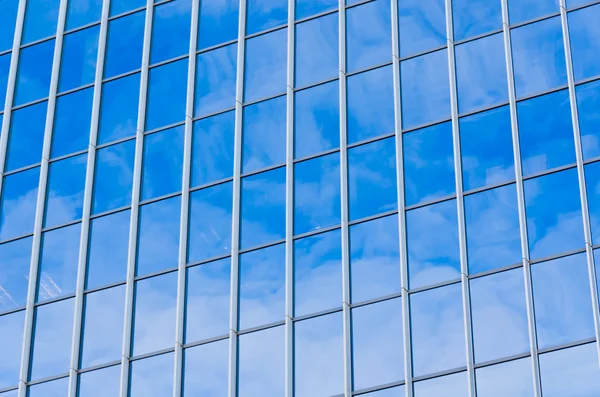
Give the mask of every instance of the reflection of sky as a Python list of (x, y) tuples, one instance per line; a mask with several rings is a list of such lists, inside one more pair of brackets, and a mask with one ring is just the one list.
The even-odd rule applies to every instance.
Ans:
[(19, 381), (19, 376), (21, 356), (21, 352), (25, 314), (25, 310), (19, 312), (7, 315), (0, 316), (0, 335), (3, 335), (0, 339), (0, 351), (2, 351), (2, 360), (0, 360), (0, 388), (4, 388), (17, 385)]
[(18, 0), (0, 1), (0, 51), (4, 51), (12, 48), (13, 42), (14, 28), (16, 23), (16, 19), (19, 1)]
[(446, 44), (445, 7), (445, 0), (404, 0), (399, 2), (398, 8), (400, 46), (400, 55), (404, 57)]
[[(509, 15), (511, 24), (515, 24), (536, 18), (547, 14), (559, 12), (559, 2), (555, 0), (508, 0)], [(570, 4), (573, 0), (569, 0)]]
[(89, 136), (93, 95), (94, 91), (92, 87), (63, 96), (58, 97), (56, 103), (56, 110), (52, 135), (51, 158), (53, 158), (87, 149), (89, 142)]
[(99, 120), (98, 137), (98, 144), (102, 144), (122, 138), (135, 135), (138, 111), (139, 90), (140, 78), (140, 74), (135, 74), (109, 82), (102, 85), (102, 95)]
[(245, 397), (284, 396), (284, 367), (285, 357), (284, 353), (285, 339), (284, 326), (279, 326), (265, 330), (239, 336), (238, 368), (239, 372), (238, 379), (238, 397)]
[(586, 160), (600, 155), (600, 112), (595, 111), (600, 107), (600, 81), (596, 81), (576, 87), (579, 123), (583, 153), (583, 158)]
[[(124, 17), (109, 21), (106, 42), (106, 51), (104, 67), (104, 77), (107, 78), (140, 68), (142, 60), (143, 41), (145, 21), (145, 10), (129, 15)], [(111, 8), (113, 12), (117, 3), (112, 0)], [(112, 16), (115, 13), (111, 12)]]
[(414, 397), (429, 397), (452, 396), (465, 396), (469, 395), (467, 388), (468, 384), (467, 377), (465, 372), (454, 374), (423, 381), (417, 382), (414, 385)]
[(52, 36), (56, 34), (57, 22), (58, 19), (60, 0), (29, 0), (26, 4), (25, 17), (22, 38), (22, 44), (28, 43), (47, 37)]
[(15, 241), (0, 245), (0, 312), (23, 306), (25, 306), (27, 295), (29, 271), (31, 252), (32, 238), (25, 238)]
[(0, 205), (0, 240), (5, 240), (22, 234), (31, 233), (33, 230), (36, 207), (38, 182), (39, 182), (39, 166), (32, 169), (15, 174), (10, 175), (3, 178), (2, 195)]
[(184, 139), (184, 126), (180, 126), (144, 136), (141, 200), (147, 200), (153, 198), (180, 191), (181, 185), (183, 165)]
[(87, 153), (55, 162), (49, 164), (48, 177), (48, 182), (44, 223), (44, 227), (50, 227), (81, 218), (82, 214), (83, 200), (87, 160)]
[(28, 389), (27, 397), (62, 397), (68, 394), (69, 377), (65, 377), (60, 379), (31, 386)]
[(96, 153), (96, 168), (94, 178), (94, 191), (92, 203), (92, 215), (131, 204), (131, 198), (135, 149), (135, 140), (130, 140), (114, 145), (100, 149)]
[(185, 395), (196, 396), (209, 396), (213, 397), (226, 396), (228, 391), (229, 349), (229, 339), (223, 340), (190, 348), (184, 350), (184, 362), (183, 387)]
[(397, 387), (389, 388), (377, 391), (364, 394), (361, 396), (368, 397), (400, 397), (405, 395), (405, 388), (404, 386), (401, 386)]
[(386, 0), (377, 0), (355, 7), (351, 8), (346, 11), (346, 37), (347, 71), (352, 72), (383, 63), (391, 61), (392, 57), (391, 24), (391, 19), (390, 2)]
[(98, 40), (100, 29), (100, 25), (95, 26), (66, 35), (63, 40), (63, 44), (58, 91), (61, 92), (88, 84), (93, 83), (95, 78), (98, 44)]
[[(454, 40), (461, 40), (495, 30), (502, 29), (501, 1), (493, 0), (452, 0), (452, 6), (454, 33)], [(504, 64), (500, 65), (504, 68)]]
[(153, 19), (150, 55), (150, 63), (153, 64), (173, 58), (182, 55), (187, 54), (189, 50), (189, 44), (191, 17), (191, 8), (192, 0), (177, 0), (155, 7), (153, 13)]
[(118, 365), (84, 373), (79, 376), (78, 388), (80, 397), (92, 397), (115, 396), (119, 395), (120, 381), (120, 375), (121, 367)]
[(149, 70), (148, 85), (148, 96), (146, 106), (146, 121), (145, 130), (151, 130), (184, 120), (186, 108), (187, 78), (187, 73), (188, 61), (187, 58), (154, 68)]
[[(7, 90), (8, 77), (11, 58), (11, 54), (6, 54), (1, 56), (0, 57), (0, 111), (4, 110), (6, 92)], [(2, 5), (0, 5), (1, 10)], [(0, 13), (2, 12), (0, 9)]]
[(38, 99), (47, 97), (49, 93), (51, 75), (55, 40), (49, 40), (33, 46), (22, 49), (19, 54), (19, 64), (15, 88), (14, 101), (14, 105), (17, 106)]
[(295, 0), (295, 16), (297, 20), (303, 18), (322, 12), (336, 8), (337, 8), (338, 4), (338, 0)]
[(247, 16), (246, 29), (246, 34), (252, 34), (286, 23), (288, 12), (287, 10), (288, 0), (247, 0), (247, 8), (246, 12)]
[(214, 0), (212, 1), (200, 1), (200, 13), (198, 27), (198, 49), (206, 48), (227, 41), (236, 39), (238, 34), (238, 16), (239, 0)]
[(534, 395), (532, 373), (531, 358), (525, 358), (500, 364), (476, 369), (475, 373), (476, 375), (477, 397), (503, 397), (507, 396), (516, 397), (529, 397)]
[(588, 202), (590, 221), (593, 242), (597, 243), (600, 242), (600, 167), (600, 162), (592, 163), (585, 166), (586, 184)]
[(285, 91), (286, 79), (287, 54), (286, 50), (287, 46), (287, 27), (273, 32), (256, 37), (246, 41), (245, 56), (244, 100), (247, 102), (274, 95)]
[(11, 115), (11, 123), (6, 158), (5, 171), (11, 171), (40, 162), (42, 151), (47, 109), (47, 102), (45, 101), (37, 104), (16, 110)]
[(295, 59), (296, 65), (295, 74), (295, 86), (303, 86), (325, 80), (325, 79), (337, 77), (339, 64), (338, 57), (338, 16), (336, 12), (304, 23), (298, 24), (296, 27)]
[(568, 17), (569, 23), (569, 31), (571, 42), (571, 46), (573, 61), (574, 77), (576, 81), (600, 74), (600, 63), (597, 55), (600, 51), (600, 45), (597, 40), (600, 35), (600, 26), (597, 22), (600, 18), (600, 5), (594, 6), (570, 13)]
[(130, 376), (130, 384), (129, 397), (163, 397), (171, 395), (173, 392), (174, 353), (168, 353), (162, 355), (135, 361), (131, 363)]
[(66, 28), (68, 30), (83, 26), (93, 22), (99, 21), (101, 17), (102, 6), (103, 0), (70, 0), (67, 5)]
[(196, 62), (195, 95), (195, 103), (194, 116), (201, 116), (231, 108), (235, 105), (236, 85), (237, 49), (237, 43), (197, 55)]

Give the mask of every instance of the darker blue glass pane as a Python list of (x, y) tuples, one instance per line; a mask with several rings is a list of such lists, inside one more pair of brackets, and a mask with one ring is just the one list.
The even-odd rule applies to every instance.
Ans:
[(13, 45), (14, 30), (15, 28), (19, 0), (4, 0), (0, 2), (0, 52), (11, 49)]
[(239, 397), (254, 397), (253, 388), (260, 384), (260, 394), (271, 396), (280, 396), (285, 394), (285, 331), (283, 326), (278, 326), (264, 330), (239, 336), (239, 355), (238, 360), (239, 370), (238, 383)]
[(17, 110), (12, 113), (11, 123), (5, 168), (5, 171), (10, 171), (33, 164), (41, 162), (42, 150), (47, 108), (47, 102), (43, 102), (38, 104)]
[(0, 240), (4, 240), (24, 234), (32, 232), (34, 223), (39, 179), (39, 168), (35, 168), (3, 177), (2, 195), (0, 203)]
[(337, 9), (338, 5), (338, 0), (295, 0), (295, 17), (297, 20), (329, 10)]
[(11, 59), (11, 54), (6, 54), (1, 56), (0, 57), (0, 112), (4, 110), (6, 94), (7, 92), (8, 78)]
[(380, 135), (394, 133), (394, 107), (392, 67), (389, 66), (350, 76), (347, 80), (347, 90), (348, 144), (353, 143)]
[(577, 174), (575, 168), (528, 180), (524, 183), (529, 248), (531, 260), (533, 260), (559, 253), (582, 248), (584, 244), (583, 230)]
[(286, 127), (286, 97), (282, 96), (277, 98), (252, 105), (244, 108), (243, 114), (242, 151), (242, 173), (246, 173), (254, 171), (277, 164), (285, 163)]
[(154, 7), (150, 55), (150, 65), (173, 58), (181, 55), (188, 54), (189, 48), (190, 29), (191, 19), (191, 0), (176, 0)]
[(63, 42), (62, 57), (60, 75), (58, 90), (60, 92), (86, 85), (94, 82), (95, 77), (98, 41), (100, 26), (96, 26), (78, 31), (74, 33), (66, 35)]
[(445, 3), (444, 0), (405, 0), (399, 1), (398, 8), (400, 47), (400, 55), (404, 57), (425, 51), (440, 46), (446, 45)]
[(463, 190), (469, 190), (504, 182), (515, 178), (513, 149), (512, 143), (510, 109), (506, 106), (459, 119), (460, 133), (461, 157), (463, 176)]
[(460, 268), (457, 212), (455, 199), (408, 211), (406, 215), (409, 281), (412, 289), (441, 282), (460, 278)]
[(553, 13), (557, 13), (560, 11), (559, 6), (559, 1), (555, 0), (508, 0), (509, 16), (511, 25), (519, 23)]
[(69, 30), (99, 21), (101, 17), (102, 6), (103, 0), (69, 0), (68, 2), (66, 20), (66, 29)]
[(533, 386), (532, 366), (530, 357), (524, 358), (484, 367), (477, 368), (475, 372), (476, 376), (477, 397), (495, 397), (500, 393), (516, 397), (529, 397), (534, 395)]
[(233, 176), (234, 139), (235, 121), (235, 112), (228, 112), (194, 122), (193, 127), (192, 150), (191, 181), (191, 188)]
[(401, 63), (401, 79), (403, 128), (408, 128), (438, 120), (450, 117), (450, 93), (448, 75), (448, 65), (447, 52), (445, 49), (405, 61)]
[(444, 123), (409, 133), (403, 135), (403, 149), (406, 205), (413, 205), (420, 202), (429, 201), (455, 193), (455, 178), (453, 156), (452, 123)]
[(94, 193), (92, 207), (92, 215), (131, 204), (131, 193), (133, 178), (133, 173), (135, 149), (135, 141), (131, 140), (125, 142), (98, 150), (96, 156), (96, 167), (94, 179)]
[(217, 2), (204, 1), (200, 2), (200, 11), (198, 31), (198, 49), (202, 49), (216, 45), (225, 42), (236, 39), (238, 35), (238, 18), (239, 0), (224, 0)]
[(569, 164), (576, 163), (572, 124), (568, 91), (565, 90), (517, 103), (517, 107), (519, 127), (519, 134), (523, 167), (523, 174), (526, 176), (549, 169)]
[(186, 59), (171, 63), (149, 70), (148, 93), (147, 107), (146, 114), (146, 130), (151, 130), (184, 120), (186, 109), (187, 71), (188, 62)]
[(47, 97), (49, 93), (51, 75), (54, 49), (54, 40), (49, 40), (42, 43), (22, 49), (19, 56), (19, 64), (15, 89), (14, 106), (21, 105), (39, 99)]
[(81, 218), (82, 214), (83, 200), (87, 160), (87, 154), (83, 154), (71, 158), (51, 163), (49, 167), (48, 184), (44, 222), (44, 227), (50, 227)]
[(173, 375), (172, 377), (174, 362), (173, 353), (168, 353), (133, 362), (131, 365), (131, 375), (130, 397), (143, 397), (148, 396), (148, 390), (152, 390), (152, 392), (162, 396), (166, 396), (173, 393)]
[[(229, 339), (223, 339), (218, 341), (200, 345), (190, 348), (184, 349), (184, 365), (183, 386), (186, 395), (197, 395), (218, 396), (227, 395), (228, 391), (229, 355)], [(208, 376), (197, 376), (197, 374), (205, 374)]]
[(285, 91), (286, 81), (287, 51), (287, 29), (281, 29), (246, 41), (245, 66), (244, 99), (247, 102), (274, 95)]
[(103, 84), (102, 89), (102, 95), (100, 113), (98, 137), (98, 144), (103, 144), (129, 136), (135, 135), (138, 115), (138, 110), (140, 74), (134, 74), (129, 76), (108, 82)]
[(336, 13), (308, 21), (297, 25), (296, 28), (295, 62), (296, 60), (295, 79), (295, 86), (303, 86), (329, 79), (337, 76), (339, 67), (338, 56), (338, 15)]
[(288, 10), (287, 9), (288, 2), (285, 0), (247, 0), (247, 8), (246, 12), (247, 16), (246, 29), (246, 34), (252, 34), (258, 32), (280, 25), (285, 24), (287, 21)]
[(219, 48), (214, 50), (197, 55), (196, 62), (195, 97), (195, 107), (194, 112), (195, 116), (201, 116), (206, 115), (227, 109), (235, 107), (236, 85), (237, 44), (233, 44), (228, 46)]
[(574, 76), (575, 80), (581, 80), (590, 77), (600, 75), (600, 62), (597, 55), (600, 53), (600, 44), (597, 39), (598, 35), (597, 31), (595, 27), (600, 19), (600, 4), (592, 7), (588, 7), (568, 14), (569, 26), (569, 30), (571, 41), (571, 48), (573, 60)]
[(349, 207), (350, 219), (353, 220), (396, 209), (397, 205), (395, 153), (395, 138), (392, 137), (348, 150)]
[(87, 149), (89, 141), (93, 94), (93, 87), (56, 98), (56, 112), (54, 120), (54, 128), (52, 136), (51, 157), (52, 158), (64, 155)]
[(523, 97), (553, 88), (567, 83), (564, 49), (560, 17), (556, 17), (512, 30), (511, 34), (516, 93), (517, 97)]
[(52, 36), (56, 34), (60, 0), (29, 0), (26, 4), (26, 8), (22, 38), (22, 44), (26, 44), (40, 39)]
[(2, 285), (4, 296), (0, 301), (0, 312), (3, 312), (24, 306), (26, 303), (28, 286), (29, 268), (31, 258), (32, 242), (32, 238), (25, 238), (8, 243), (0, 245), (0, 285)]
[(539, 362), (540, 362), (541, 382), (543, 392), (545, 397), (559, 397), (568, 394), (574, 397), (594, 397), (600, 389), (600, 374), (597, 363), (597, 346), (593, 343), (574, 347), (540, 355)]
[(118, 15), (131, 10), (142, 7), (146, 6), (146, 1), (142, 0), (110, 0), (110, 16)]
[[(595, 162), (590, 164), (585, 165), (585, 173), (587, 194), (591, 228), (593, 242), (597, 242), (600, 241), (600, 195), (597, 193), (600, 192), (600, 162)], [(596, 267), (600, 269), (600, 266)]]
[(584, 160), (600, 156), (600, 112), (597, 110), (600, 109), (600, 80), (586, 84), (577, 86), (576, 90), (581, 140)]
[(386, 0), (377, 0), (360, 6), (351, 8), (346, 11), (347, 72), (352, 72), (383, 63), (392, 61), (391, 19), (390, 2)]
[(184, 126), (180, 126), (148, 135), (144, 137), (142, 180), (142, 186), (141, 199), (145, 200), (176, 192), (181, 190), (183, 162), (184, 130)]
[[(3, 353), (3, 365), (0, 371), (0, 387), (4, 388), (14, 386), (16, 387), (19, 381), (19, 374), (21, 358), (21, 351), (22, 347), (25, 312), (25, 310), (11, 314), (0, 316), (0, 329), (2, 329), (3, 336), (0, 340), (0, 348)], [(10, 392), (2, 394), (0, 396), (5, 397), (17, 397), (16, 390), (14, 395)]]
[(482, 34), (490, 31), (502, 29), (502, 17), (501, 2), (496, 0), (452, 0), (452, 5), (454, 32), (454, 40), (461, 40)]
[(312, 155), (326, 150), (339, 147), (339, 141), (340, 137), (339, 128), (339, 85), (337, 81), (336, 81), (305, 90), (299, 91), (295, 93), (294, 107), (294, 158), (300, 158)]
[(104, 77), (107, 78), (141, 68), (142, 57), (145, 17), (145, 10), (117, 19), (109, 21), (106, 54), (104, 69)]

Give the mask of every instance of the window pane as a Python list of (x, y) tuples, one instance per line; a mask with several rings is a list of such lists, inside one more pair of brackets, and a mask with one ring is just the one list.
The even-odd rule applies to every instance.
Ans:
[(123, 321), (125, 305), (125, 285), (116, 287), (85, 295), (84, 301), (83, 332), (80, 368), (86, 368), (114, 361), (120, 360), (123, 328)]
[(600, 81), (580, 85), (576, 87), (580, 133), (584, 160), (600, 156), (600, 114), (597, 110), (600, 106)]
[(181, 206), (181, 196), (163, 200), (149, 204), (140, 207), (139, 222), (139, 235), (137, 257), (136, 276), (140, 276), (176, 267), (178, 262), (179, 234), (179, 230)]
[(515, 24), (534, 19), (541, 16), (553, 13), (559, 13), (559, 2), (555, 0), (508, 0), (510, 23)]
[(25, 315), (25, 310), (7, 315), (0, 316), (0, 335), (3, 335), (0, 339), (0, 349), (2, 352), (2, 363), (0, 367), (0, 387), (4, 388), (18, 385), (19, 381), (21, 354)]
[(338, 4), (338, 0), (295, 0), (295, 14), (296, 20), (300, 19), (323, 12), (331, 9), (337, 8)]
[(142, 188), (141, 199), (146, 200), (176, 192), (181, 191), (183, 162), (184, 142), (184, 125), (144, 136), (142, 182)]
[(186, 306), (185, 339), (186, 343), (194, 342), (228, 334), (229, 330), (230, 280), (230, 272), (231, 260), (227, 258), (222, 260), (192, 267), (187, 269), (186, 290)]
[(600, 51), (600, 46), (597, 40), (597, 33), (594, 27), (597, 21), (600, 20), (600, 6), (596, 5), (597, 6), (589, 7), (568, 14), (574, 73), (575, 80), (579, 80), (600, 74), (600, 63), (597, 58), (597, 55)]
[(297, 317), (338, 307), (342, 304), (341, 230), (335, 230), (330, 232), (324, 233), (294, 241), (294, 273), (293, 277), (294, 287), (294, 316)]
[[(600, 242), (600, 196), (595, 192), (600, 192), (600, 162), (597, 162), (585, 165), (586, 186), (592, 237), (594, 242)], [(600, 268), (600, 261), (598, 266)]]
[(246, 329), (284, 320), (285, 314), (285, 244), (281, 244), (239, 255), (239, 329)]
[(58, 0), (29, 0), (26, 4), (26, 8), (22, 40), (21, 44), (25, 44), (44, 38), (56, 35), (60, 1)]
[(48, 178), (48, 186), (46, 196), (46, 204), (44, 222), (44, 227), (51, 227), (75, 220), (80, 219), (82, 215), (83, 199), (84, 192), (87, 161), (87, 154), (82, 154), (77, 156), (54, 162), (49, 165)]
[(187, 69), (188, 59), (177, 61), (149, 70), (147, 111), (145, 131), (147, 131), (185, 120), (186, 113), (187, 70)]
[(51, 158), (53, 158), (87, 149), (89, 144), (89, 135), (91, 120), (93, 93), (93, 88), (78, 91), (68, 95), (58, 97), (56, 104), (56, 112), (54, 120), (54, 128), (52, 136), (51, 154)]
[(389, 66), (350, 76), (347, 80), (347, 112), (348, 122), (347, 131), (349, 144), (380, 135), (394, 133), (394, 103), (392, 81), (392, 67)]
[(534, 395), (533, 386), (531, 358), (526, 358), (486, 367), (477, 368), (475, 372), (476, 373), (477, 397), (495, 397), (500, 396), (529, 397)]
[(446, 46), (446, 41), (445, 4), (445, 0), (404, 0), (399, 2), (398, 7), (400, 46), (400, 56), (404, 57), (432, 49), (439, 46)]
[(189, 53), (189, 46), (191, 15), (191, 0), (179, 0), (154, 7), (153, 18), (150, 57), (150, 63), (153, 64), (183, 55)]
[(440, 377), (424, 381), (416, 382), (414, 385), (414, 397), (437, 397), (446, 395), (451, 396), (469, 396), (468, 389), (467, 390), (468, 384), (467, 377), (465, 372), (461, 372), (454, 374)]
[(98, 144), (102, 144), (129, 136), (135, 135), (137, 125), (140, 75), (134, 74), (129, 76), (108, 82), (103, 84), (102, 91), (98, 137)]
[(78, 389), (79, 389), (78, 397), (100, 397), (100, 394), (106, 393), (108, 395), (118, 395), (120, 391), (120, 375), (121, 369), (120, 365), (117, 365), (90, 372), (86, 372), (79, 375)]
[(247, 0), (247, 19), (246, 34), (251, 34), (265, 30), (286, 23), (288, 13), (286, 0)]
[(121, 207), (130, 205), (133, 179), (133, 174), (135, 150), (135, 140), (131, 140), (122, 143), (104, 148), (98, 150), (96, 156), (96, 164), (92, 213), (95, 214)]
[(353, 303), (369, 300), (375, 298), (400, 292), (400, 268), (398, 222), (397, 215), (385, 217), (351, 226), (349, 230), (350, 251), (351, 299)]
[[(0, 111), (4, 111), (6, 93), (7, 91), (8, 78), (11, 59), (11, 54), (6, 54), (1, 56), (0, 57)], [(0, 15), (2, 11), (2, 5), (0, 5)], [(5, 2), (2, 2), (3, 5)], [(15, 0), (12, 1), (15, 2)]]
[(238, 18), (239, 0), (225, 0), (217, 2), (200, 2), (200, 11), (198, 31), (198, 49), (202, 49), (232, 40), (236, 39), (238, 35)]
[(232, 239), (231, 235), (232, 221), (232, 200), (233, 194), (232, 183), (228, 182), (190, 193), (190, 210), (188, 252), (188, 264), (230, 253)]
[(4, 240), (24, 234), (31, 233), (34, 225), (39, 177), (39, 168), (34, 168), (29, 170), (3, 177), (2, 200), (0, 203), (0, 240)]
[(40, 162), (42, 155), (42, 151), (45, 127), (47, 108), (47, 102), (43, 102), (38, 104), (19, 109), (13, 112), (11, 122), (7, 151), (7, 155), (5, 167), (6, 172), (11, 171)]
[(0, 3), (0, 51), (4, 51), (12, 48), (13, 44), (13, 39), (19, 1), (17, 0), (5, 0)]
[(598, 368), (598, 361), (596, 345), (592, 343), (541, 355), (540, 356), (541, 385), (545, 397), (556, 397), (568, 395), (574, 397), (591, 397), (595, 395), (600, 388), (600, 374)]
[(60, 397), (64, 396), (68, 394), (68, 387), (69, 381), (68, 377), (48, 382), (38, 384), (28, 387), (27, 397)]
[(0, 298), (0, 312), (2, 312), (25, 306), (27, 298), (29, 270), (32, 246), (32, 238), (25, 238), (8, 243), (0, 245), (0, 285), (2, 285), (2, 298)]
[(349, 207), (350, 219), (355, 220), (387, 211), (397, 209), (395, 142), (395, 138), (393, 137), (357, 147), (348, 150)]
[(147, 4), (142, 0), (110, 0), (110, 16), (118, 15), (131, 10), (141, 7), (145, 6)]
[(396, 387), (388, 388), (369, 393), (363, 394), (363, 396), (368, 397), (401, 397), (405, 395), (405, 387), (404, 385)]
[(202, 116), (235, 107), (236, 90), (237, 50), (237, 44), (233, 44), (228, 46), (219, 48), (211, 51), (202, 53), (197, 55), (196, 60), (195, 99), (195, 108), (194, 112), (195, 116)]
[(338, 14), (334, 13), (326, 16), (311, 20), (296, 26), (296, 38), (295, 53), (296, 65), (295, 86), (303, 86), (321, 81), (338, 76), (339, 65), (338, 56)]
[(132, 397), (164, 396), (172, 395), (173, 391), (174, 353), (168, 353), (136, 361), (131, 363), (130, 385), (129, 396)]
[(93, 83), (95, 78), (96, 65), (98, 45), (98, 39), (101, 26), (97, 25), (86, 29), (81, 30), (71, 34), (65, 35), (63, 43), (61, 66), (58, 91), (61, 92), (79, 87), (84, 85)]
[(229, 350), (229, 339), (219, 341), (190, 348), (184, 350), (184, 364), (183, 387), (185, 396), (225, 396), (228, 392)]
[(591, 304), (587, 264), (585, 255), (583, 253), (533, 265), (531, 269), (532, 275), (533, 293), (538, 342), (540, 349), (572, 342), (594, 336), (593, 312)]
[(391, 19), (390, 2), (385, 0), (378, 0), (346, 10), (347, 72), (352, 72), (383, 63), (390, 62), (392, 57), (391, 24)]
[(294, 323), (294, 339), (295, 363), (294, 384), (296, 397), (310, 397), (318, 395), (336, 395), (342, 393), (344, 389), (344, 364), (343, 323), (342, 312), (332, 314)]
[(502, 29), (502, 21), (501, 2), (493, 0), (452, 0), (452, 5), (454, 32), (454, 40), (461, 40), (482, 34), (490, 31)]
[[(145, 19), (145, 11), (141, 11), (136, 13), (120, 18), (109, 21), (105, 64), (104, 67), (104, 77), (109, 78), (130, 71), (141, 68)], [(115, 2), (112, 3), (112, 15), (115, 15)]]
[(67, 8), (66, 25), (66, 29), (69, 30), (99, 21), (101, 18), (102, 6), (103, 0), (69, 0)]
[(54, 50), (54, 40), (50, 40), (33, 46), (22, 49), (19, 54), (19, 65), (17, 74), (14, 98), (14, 106), (20, 105), (49, 96), (49, 92)]
[(405, 180), (405, 195), (406, 205), (412, 205), (433, 200), (450, 195), (455, 193), (455, 175), (454, 171), (452, 127), (451, 123), (445, 123), (408, 133), (403, 135), (404, 174)]
[(287, 67), (287, 27), (267, 34), (256, 37), (246, 41), (245, 58), (245, 71), (244, 100), (247, 102), (271, 96), (285, 91)]
[(442, 202), (406, 212), (407, 243), (408, 253), (408, 264), (410, 287), (414, 289), (423, 286), (460, 278), (459, 243), (458, 236), (457, 209), (455, 199)]

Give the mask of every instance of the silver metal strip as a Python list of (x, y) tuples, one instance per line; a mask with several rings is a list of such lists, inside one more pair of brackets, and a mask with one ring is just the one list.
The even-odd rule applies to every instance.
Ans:
[(501, 0), (502, 6), (503, 34), (504, 40), (507, 75), (512, 138), (513, 144), (517, 200), (519, 218), (521, 245), (527, 313), (531, 360), (533, 380), (534, 397), (541, 397), (541, 387), (539, 367), (537, 336), (533, 298), (527, 229), (527, 223), (525, 207), (524, 192), (518, 124), (514, 73), (512, 57), (512, 48), (508, 9), (508, 0)]

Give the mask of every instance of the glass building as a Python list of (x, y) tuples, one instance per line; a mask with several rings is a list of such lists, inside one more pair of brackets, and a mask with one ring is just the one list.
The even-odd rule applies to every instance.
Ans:
[(599, 397), (600, 393), (598, 280), (600, 271), (600, 191), (600, 0), (0, 0), (0, 397), (441, 397)]

